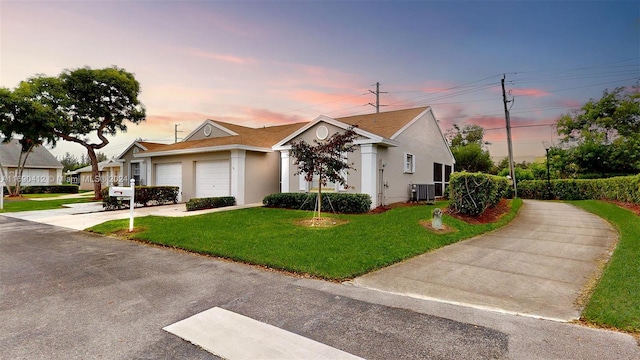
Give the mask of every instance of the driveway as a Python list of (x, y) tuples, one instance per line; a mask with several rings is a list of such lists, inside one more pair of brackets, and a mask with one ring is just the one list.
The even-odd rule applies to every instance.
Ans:
[(464, 305), (516, 314), (563, 321), (578, 319), (583, 308), (577, 301), (590, 278), (596, 274), (598, 262), (608, 258), (618, 236), (609, 224), (600, 218), (566, 203), (525, 200), (516, 218), (508, 225), (496, 231), (471, 239), (457, 243), (355, 279), (353, 283), (358, 286), (391, 293)]

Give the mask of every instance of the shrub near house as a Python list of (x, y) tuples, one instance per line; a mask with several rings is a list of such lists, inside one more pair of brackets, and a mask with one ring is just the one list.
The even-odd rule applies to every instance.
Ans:
[[(134, 199), (135, 203), (144, 206), (152, 205), (173, 204), (177, 203), (177, 199), (179, 188), (174, 186), (136, 186), (135, 188)], [(116, 197), (109, 196), (109, 188), (102, 188), (103, 206), (106, 210), (116, 210), (126, 208), (129, 206), (129, 201), (125, 200), (120, 200)]]

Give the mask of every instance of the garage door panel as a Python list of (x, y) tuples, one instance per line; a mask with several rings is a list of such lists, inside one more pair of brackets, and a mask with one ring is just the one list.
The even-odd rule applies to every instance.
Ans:
[(169, 163), (167, 164), (156, 164), (156, 169), (155, 184), (158, 186), (178, 186), (180, 189), (178, 195), (178, 201), (181, 201), (182, 185), (182, 167), (181, 163)]
[(229, 160), (221, 160), (219, 161), (202, 161), (196, 162), (196, 192), (195, 196), (198, 198), (213, 197), (230, 196), (230, 177)]

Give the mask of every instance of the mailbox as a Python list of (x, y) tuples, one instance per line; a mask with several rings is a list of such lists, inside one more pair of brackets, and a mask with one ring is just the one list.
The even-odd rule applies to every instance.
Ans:
[(109, 196), (116, 197), (133, 197), (134, 195), (134, 188), (132, 187), (110, 187), (109, 190)]

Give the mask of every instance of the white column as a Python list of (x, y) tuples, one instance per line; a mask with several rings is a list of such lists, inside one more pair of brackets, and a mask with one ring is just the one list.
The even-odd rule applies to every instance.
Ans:
[(281, 170), (280, 177), (281, 187), (280, 192), (285, 193), (290, 192), (290, 183), (289, 179), (290, 173), (290, 159), (289, 150), (280, 150), (281, 164)]
[(372, 209), (376, 207), (377, 203), (377, 192), (376, 188), (377, 170), (377, 146), (370, 144), (360, 144), (361, 156), (361, 162), (362, 166), (361, 173), (361, 193), (365, 193), (370, 195), (372, 201), (371, 206)]
[(245, 203), (245, 170), (246, 150), (233, 149), (235, 150), (231, 150), (231, 172), (230, 176), (231, 188), (231, 196), (235, 197), (236, 201), (236, 204), (241, 205)]

